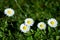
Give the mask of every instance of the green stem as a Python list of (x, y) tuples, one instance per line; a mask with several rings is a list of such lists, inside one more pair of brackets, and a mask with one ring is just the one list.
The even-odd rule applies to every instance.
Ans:
[(17, 1), (18, 0), (15, 0), (15, 2), (19, 9), (24, 13), (25, 13), (21, 7), (19, 5)]

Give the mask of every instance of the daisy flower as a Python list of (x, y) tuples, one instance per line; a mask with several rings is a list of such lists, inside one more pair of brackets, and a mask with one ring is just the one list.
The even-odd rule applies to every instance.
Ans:
[(56, 27), (57, 26), (57, 22), (56, 19), (52, 18), (48, 20), (48, 25), (52, 27)]
[(25, 19), (25, 24), (29, 26), (32, 26), (34, 24), (34, 20), (32, 18), (29, 18)]
[(30, 30), (30, 26), (24, 25), (26, 24), (21, 24), (20, 26), (20, 30), (25, 33), (26, 33)]
[(37, 27), (42, 30), (45, 29), (46, 29), (46, 24), (43, 22), (41, 22), (37, 24)]
[(10, 17), (11, 16), (15, 15), (14, 14), (14, 10), (10, 8), (6, 8), (4, 11), (4, 15), (5, 14)]

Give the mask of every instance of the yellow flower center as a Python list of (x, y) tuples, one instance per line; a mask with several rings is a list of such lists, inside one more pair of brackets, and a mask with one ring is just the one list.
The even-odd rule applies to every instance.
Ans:
[(29, 21), (26, 22), (29, 24), (33, 23), (29, 20)]
[(53, 21), (50, 22), (53, 26), (55, 22)]
[(45, 25), (41, 24), (40, 27), (43, 28), (44, 26)]
[(9, 11), (6, 13), (11, 14), (11, 10), (7, 10)]
[(23, 29), (26, 30), (27, 28), (28, 27), (24, 26)]

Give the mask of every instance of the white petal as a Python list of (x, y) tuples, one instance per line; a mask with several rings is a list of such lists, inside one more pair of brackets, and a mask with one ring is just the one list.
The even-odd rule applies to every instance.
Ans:
[[(27, 18), (26, 20), (25, 18), (25, 23), (26, 25), (31, 26), (34, 24), (34, 20), (31, 18)], [(31, 21), (31, 24), (26, 23), (29, 21)]]
[[(26, 33), (30, 30), (30, 26), (25, 25), (26, 24), (21, 24), (20, 26), (20, 30), (25, 33)], [(25, 30), (23, 28), (25, 26), (28, 28)]]
[[(9, 16), (9, 17), (14, 15), (14, 10), (10, 8), (8, 8), (4, 10), (4, 14), (8, 16)], [(11, 10), (11, 13), (9, 15), (8, 10)]]
[[(56, 20), (57, 19), (52, 18), (48, 20), (48, 25), (52, 27), (57, 27), (57, 23), (58, 24)], [(53, 25), (49, 22), (54, 21), (54, 25)]]
[[(42, 30), (45, 29), (46, 29), (46, 24), (43, 22), (41, 22), (37, 24), (37, 27)], [(44, 25), (41, 29), (40, 25), (43, 24)]]

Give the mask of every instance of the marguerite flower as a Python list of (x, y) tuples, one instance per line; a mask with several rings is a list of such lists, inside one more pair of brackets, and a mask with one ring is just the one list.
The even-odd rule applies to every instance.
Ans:
[(41, 22), (37, 24), (37, 27), (42, 30), (45, 29), (46, 29), (46, 24), (43, 22)]
[(56, 19), (52, 18), (48, 20), (48, 25), (52, 27), (56, 27), (57, 26), (57, 22)]
[(14, 10), (10, 8), (8, 8), (4, 10), (4, 14), (5, 14), (10, 17), (11, 16), (15, 15), (14, 14)]
[(25, 24), (29, 26), (32, 26), (34, 24), (34, 20), (32, 18), (29, 18), (25, 19)]
[(25, 33), (26, 33), (30, 30), (30, 26), (24, 25), (26, 24), (21, 24), (20, 26), (20, 30)]

